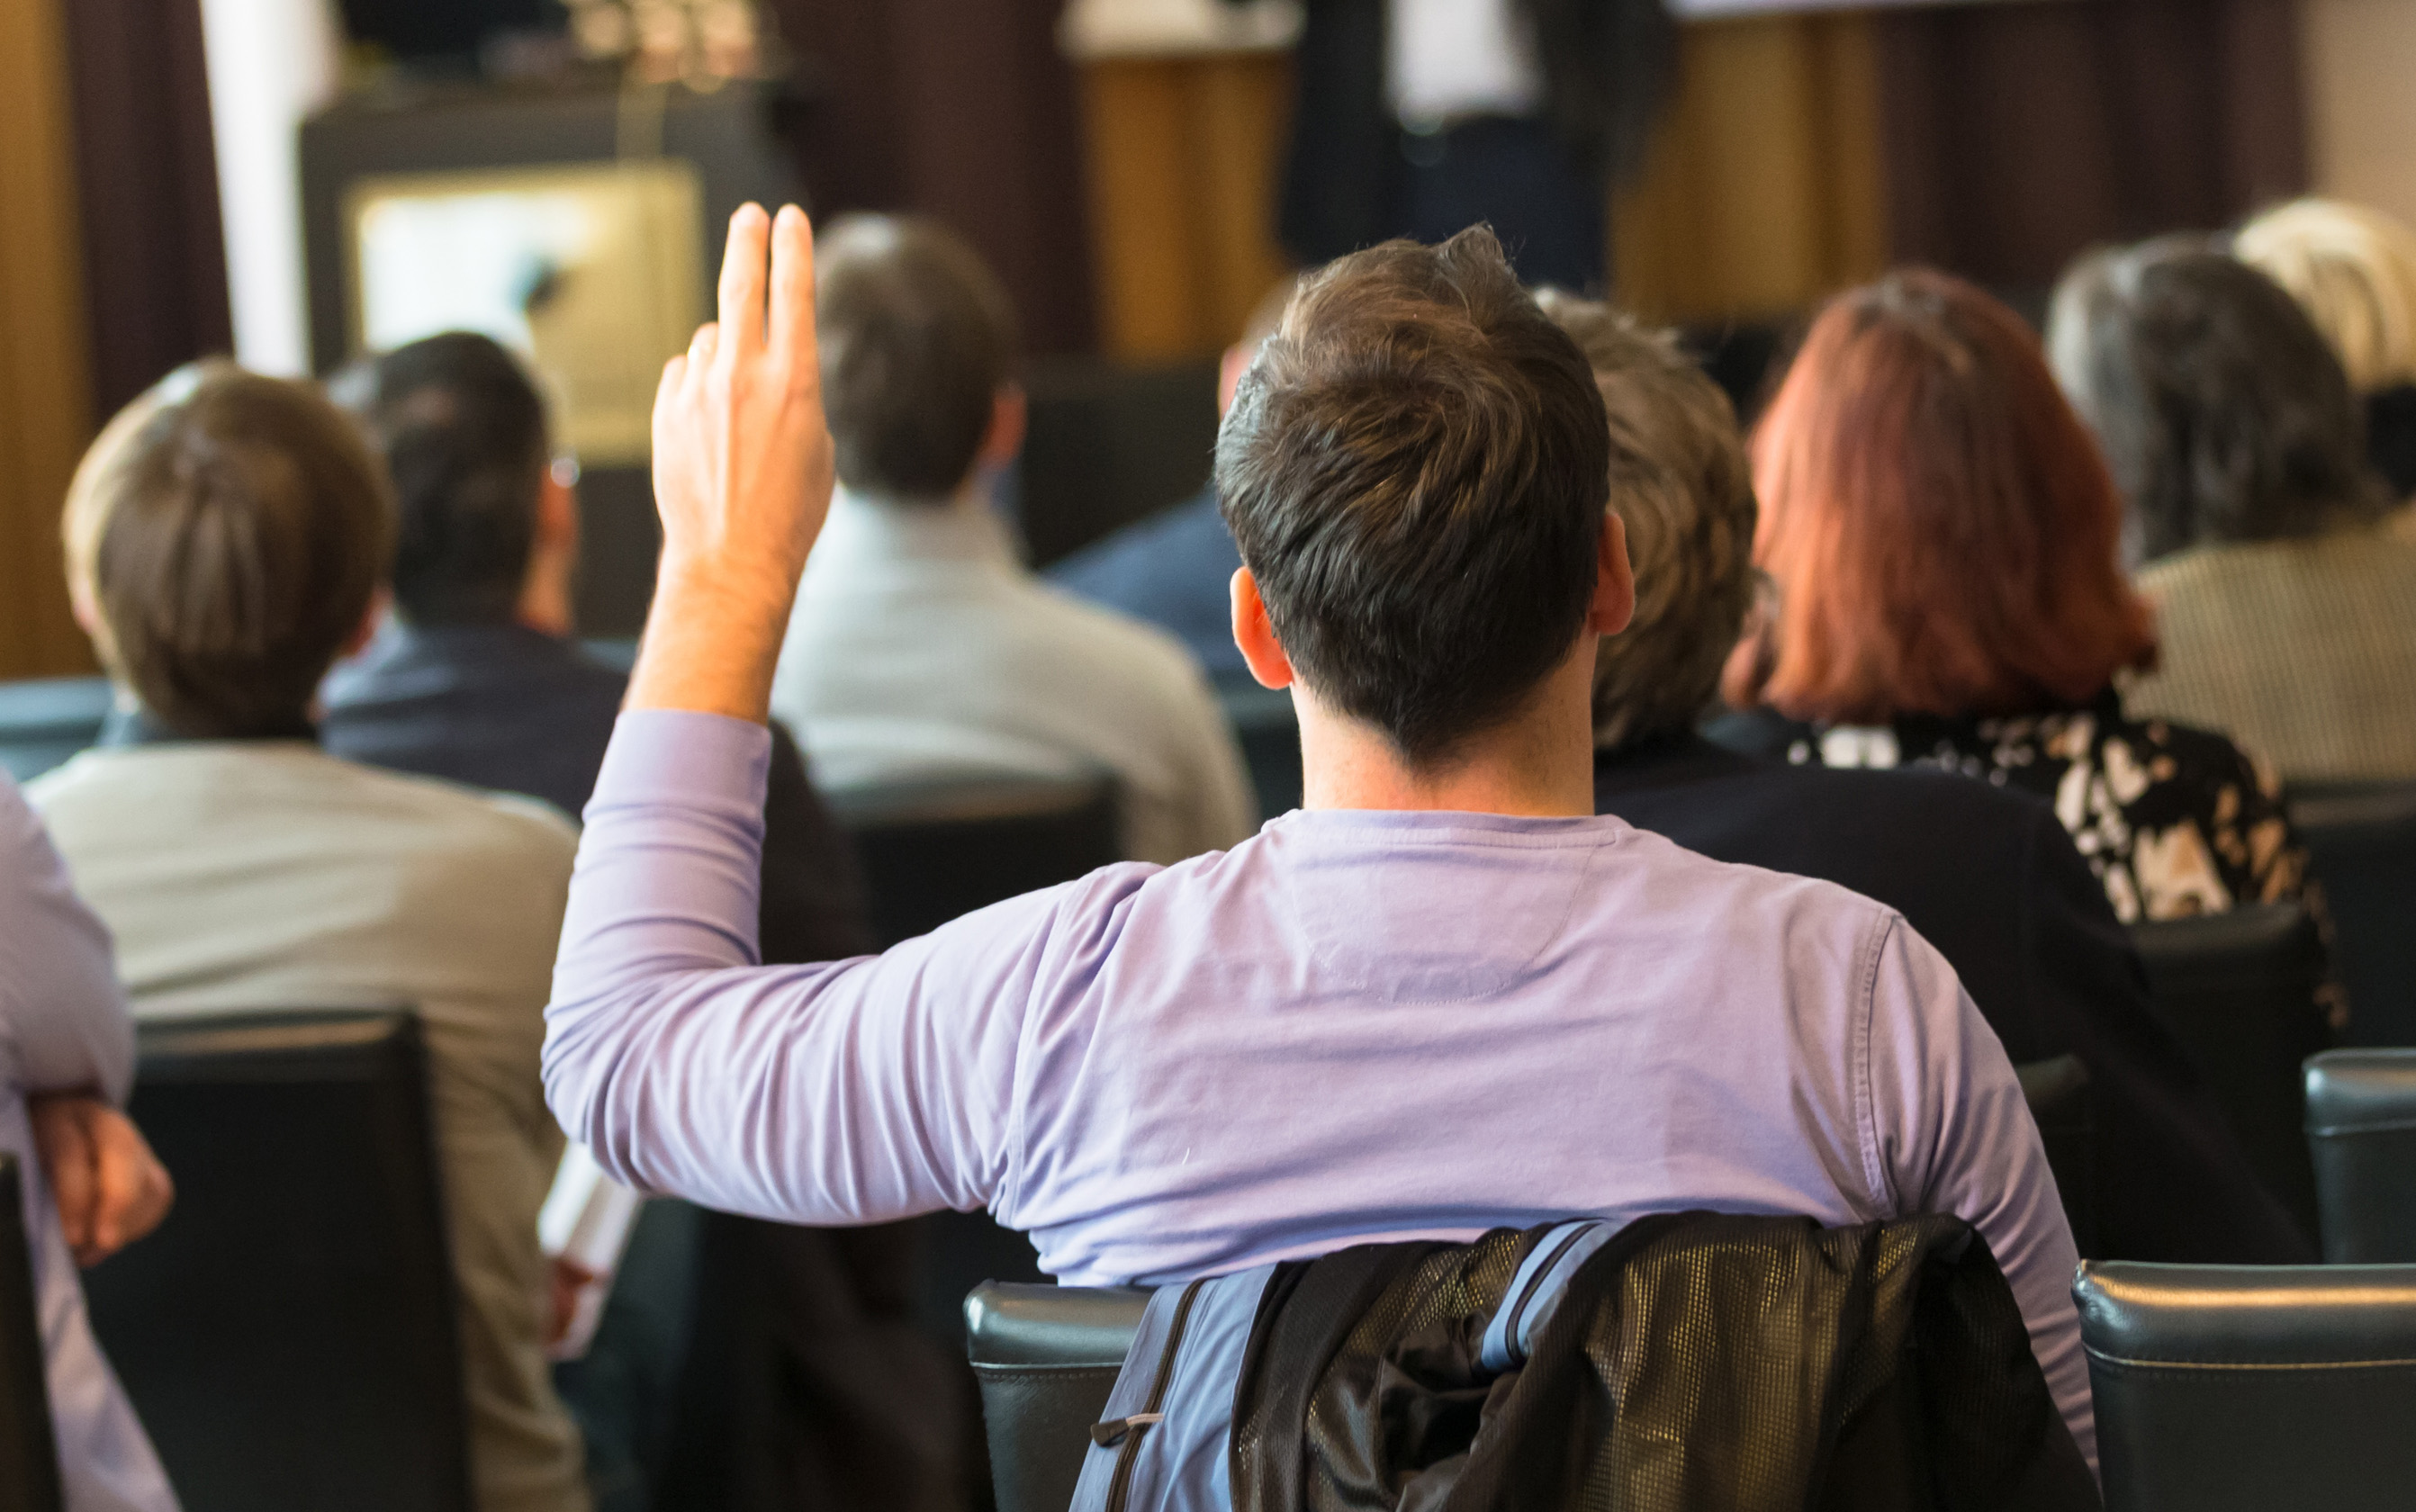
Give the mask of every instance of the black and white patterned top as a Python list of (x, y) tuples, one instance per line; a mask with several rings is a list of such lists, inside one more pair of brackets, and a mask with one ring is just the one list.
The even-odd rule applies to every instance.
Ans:
[(2244, 903), (2298, 900), (2307, 892), (2307, 853), (2288, 821), (2277, 775), (2220, 734), (2160, 719), (2132, 720), (2110, 688), (2086, 706), (2032, 715), (1989, 718), (1907, 717), (1886, 726), (1806, 726), (1763, 711), (1725, 720), (1712, 733), (1725, 743), (1802, 764), (1844, 767), (1934, 766), (2033, 794), (2046, 800), (2101, 881), (2116, 915), (2126, 923), (2223, 912)]

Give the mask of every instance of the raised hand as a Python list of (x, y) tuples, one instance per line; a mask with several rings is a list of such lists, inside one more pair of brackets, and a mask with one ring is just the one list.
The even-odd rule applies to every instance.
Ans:
[(766, 717), (772, 673), (804, 563), (827, 513), (834, 479), (832, 445), (823, 417), (815, 335), (812, 232), (805, 214), (792, 204), (775, 218), (750, 204), (732, 216), (718, 286), (718, 321), (700, 328), (688, 351), (666, 366), (653, 414), (653, 477), (664, 540), (656, 595), (627, 706), (687, 709), (761, 720)]

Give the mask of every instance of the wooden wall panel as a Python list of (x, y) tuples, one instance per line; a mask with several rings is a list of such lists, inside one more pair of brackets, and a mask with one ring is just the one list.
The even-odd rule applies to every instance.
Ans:
[(1622, 301), (1651, 319), (1697, 321), (1794, 311), (1844, 285), (1876, 275), (1886, 264), (1886, 228), (1873, 50), (1868, 18), (1852, 13), (1702, 23), (1684, 29), (1679, 86), (1640, 183), (1613, 199), (1613, 284)]
[(1161, 362), (1215, 352), (1237, 338), (1254, 306), (1290, 267), (1274, 236), (1274, 207), (1289, 112), (1291, 64), (1284, 54), (1244, 53), (1203, 57), (1102, 60), (1082, 68), (1089, 186), (1102, 347), (1112, 357)]
[(0, 0), (0, 678), (69, 673), (89, 669), (89, 649), (68, 615), (56, 523), (65, 488), (92, 429), (64, 43), (57, 0)]

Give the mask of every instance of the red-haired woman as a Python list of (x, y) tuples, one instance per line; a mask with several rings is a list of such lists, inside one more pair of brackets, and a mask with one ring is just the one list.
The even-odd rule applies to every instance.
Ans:
[(2046, 797), (2126, 922), (2208, 913), (2301, 894), (2305, 854), (2288, 828), (2274, 779), (2218, 733), (2126, 717), (2112, 685), (2118, 671), (2152, 664), (2156, 645), (2149, 612), (2117, 567), (2122, 502), (2091, 437), (2060, 393), (2032, 331), (2011, 310), (1968, 282), (1915, 270), (1838, 297), (1820, 315), (1753, 439), (1754, 474), (1761, 507), (1755, 554), (1775, 592), (1731, 657), (1722, 686), (1731, 704), (1755, 712), (1725, 721), (1716, 733), (1729, 744), (1831, 765), (1934, 764)]

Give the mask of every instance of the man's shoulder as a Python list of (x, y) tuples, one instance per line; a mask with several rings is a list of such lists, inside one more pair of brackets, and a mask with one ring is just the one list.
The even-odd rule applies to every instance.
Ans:
[(364, 843), (421, 864), (488, 868), (533, 867), (548, 872), (566, 865), (577, 848), (577, 827), (551, 806), (532, 798), (476, 788), (447, 779), (391, 770), (331, 755), (316, 754), (310, 771), (317, 793), (314, 808), (336, 824), (355, 821)]

